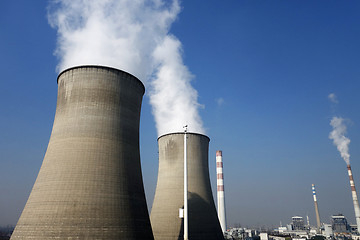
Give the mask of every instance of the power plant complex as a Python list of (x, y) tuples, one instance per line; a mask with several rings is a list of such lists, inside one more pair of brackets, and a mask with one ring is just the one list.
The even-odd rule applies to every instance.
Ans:
[[(140, 163), (139, 142), (139, 127), (142, 98), (145, 90), (144, 85), (133, 75), (117, 69), (100, 66), (77, 66), (64, 71), (58, 75), (58, 92), (56, 112), (52, 131), (45, 157), (30, 195), (13, 233), (11, 239), (137, 239), (180, 239), (184, 236), (184, 219), (179, 217), (179, 208), (184, 208), (184, 202), (188, 202), (189, 239), (196, 240), (225, 239), (217, 215), (210, 184), (208, 161), (208, 152), (209, 138), (205, 135), (190, 133), (174, 133), (161, 136), (158, 140), (159, 148), (159, 164), (158, 181), (150, 220), (145, 197)], [(188, 198), (184, 200), (184, 159), (185, 155), (188, 159)]]
[[(210, 182), (208, 161), (209, 137), (198, 133), (178, 132), (165, 134), (158, 138), (159, 164), (157, 184), (150, 216), (147, 207), (141, 170), (139, 144), (139, 130), (141, 106), (145, 88), (141, 81), (129, 73), (113, 68), (102, 66), (78, 66), (67, 69), (60, 73), (57, 80), (58, 90), (56, 112), (51, 135), (41, 167), (29, 197), (10, 239), (84, 239), (175, 240), (222, 240), (234, 236), (246, 236), (241, 228), (227, 230), (222, 151), (216, 151), (217, 201), (217, 212), (215, 206)], [(347, 165), (357, 226), (350, 226), (343, 215), (332, 216), (332, 224), (321, 224), (315, 187), (312, 183), (312, 189), (316, 218), (316, 229), (304, 224), (302, 217), (295, 216), (290, 226), (277, 228), (278, 233), (299, 236), (322, 235), (328, 237), (343, 238), (357, 232), (353, 237), (360, 240), (360, 207), (350, 164)]]
[[(157, 184), (150, 216), (147, 207), (141, 170), (139, 144), (139, 130), (141, 106), (145, 88), (141, 81), (129, 73), (113, 68), (101, 66), (78, 66), (67, 69), (60, 73), (57, 80), (58, 90), (56, 112), (51, 135), (41, 167), (29, 197), (12, 235), (10, 239), (62, 239), (153, 240), (222, 240), (232, 231), (227, 231), (222, 151), (216, 151), (217, 199), (217, 212), (215, 206), (210, 182), (208, 161), (209, 137), (198, 133), (178, 132), (165, 134), (158, 138), (159, 164)], [(339, 236), (343, 231), (360, 233), (360, 210), (350, 163), (347, 165), (357, 226), (356, 230), (350, 230), (344, 216), (340, 215), (333, 217), (333, 231)], [(302, 217), (294, 216), (291, 227), (278, 229), (279, 233), (294, 234), (294, 230), (300, 236), (305, 230), (310, 229), (310, 222), (305, 226)], [(321, 226), (320, 217), (314, 183), (312, 189), (315, 208), (317, 228), (313, 230), (314, 235), (329, 232), (329, 225)]]
[(149, 216), (145, 198), (140, 162), (139, 145), (139, 124), (142, 99), (145, 89), (142, 83), (135, 77), (123, 71), (111, 68), (98, 66), (80, 66), (68, 69), (59, 74), (58, 81), (58, 95), (55, 119), (48, 147), (40, 170), (28, 200), (12, 235), (11, 239), (153, 239)]
[[(179, 209), (184, 207), (183, 195), (184, 183), (184, 173), (183, 169), (184, 159), (184, 133), (172, 133), (158, 137), (159, 155), (159, 167), (157, 185), (153, 204), (150, 217), (154, 236), (158, 240), (183, 239), (184, 231), (183, 219), (179, 217)], [(189, 239), (196, 240), (224, 239), (220, 224), (218, 219), (211, 189), (208, 164), (208, 148), (210, 139), (204, 135), (193, 133), (186, 133), (187, 139), (188, 186), (189, 230)]]

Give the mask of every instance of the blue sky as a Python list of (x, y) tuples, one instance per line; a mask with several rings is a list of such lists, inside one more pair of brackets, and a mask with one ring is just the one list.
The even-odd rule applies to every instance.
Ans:
[[(347, 136), (351, 139), (350, 147), (351, 161), (356, 186), (360, 189), (360, 116), (359, 112), (360, 70), (358, 66), (360, 61), (360, 3), (353, 1), (244, 1), (235, 0), (218, 1), (213, 0), (201, 1), (182, 1), (182, 10), (170, 31), (182, 41), (184, 62), (195, 77), (192, 84), (199, 94), (199, 103), (205, 106), (199, 111), (210, 139), (209, 162), (213, 191), (216, 183), (215, 166), (215, 151), (223, 150), (228, 225), (257, 226), (277, 226), (279, 222), (288, 223), (293, 215), (309, 216), (311, 224), (316, 224), (311, 189), (312, 182), (316, 185), (322, 222), (328, 222), (332, 214), (343, 213), (351, 223), (355, 223), (351, 194), (345, 163), (328, 137), (331, 127), (329, 123), (333, 115), (349, 119)], [(0, 16), (0, 93), (0, 225), (16, 224), (40, 168), (50, 135), (56, 107), (57, 87), (56, 80), (58, 59), (53, 55), (56, 45), (56, 31), (49, 26), (46, 16), (47, 1), (0, 1), (2, 12)], [(142, 169), (148, 204), (151, 208), (157, 177), (157, 134), (148, 95), (144, 95), (140, 129)], [(340, 101), (336, 105), (331, 103), (326, 96), (334, 92)]]

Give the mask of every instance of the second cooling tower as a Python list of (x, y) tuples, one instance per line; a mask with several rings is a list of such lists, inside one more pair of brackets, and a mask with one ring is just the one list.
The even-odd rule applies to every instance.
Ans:
[(60, 74), (58, 78), (58, 95), (56, 113), (50, 140), (41, 168), (28, 200), (14, 231), (11, 239), (34, 239), (38, 240), (61, 239), (106, 239), (110, 240), (127, 239), (153, 239), (151, 227), (145, 197), (141, 172), (139, 148), (139, 126), (142, 97), (145, 89), (142, 83), (135, 77), (123, 71), (111, 68), (98, 66), (81, 66), (68, 69)]
[[(179, 209), (184, 206), (183, 196), (184, 192), (184, 133), (173, 133), (159, 137), (158, 141), (159, 149), (159, 165), (158, 180), (150, 218), (155, 239), (160, 240), (183, 239), (183, 219), (179, 217)], [(191, 133), (187, 133), (188, 192), (189, 226), (189, 239), (193, 240), (214, 239), (224, 239), (223, 234), (218, 219), (211, 189), (208, 164), (208, 148), (210, 139), (204, 135)]]

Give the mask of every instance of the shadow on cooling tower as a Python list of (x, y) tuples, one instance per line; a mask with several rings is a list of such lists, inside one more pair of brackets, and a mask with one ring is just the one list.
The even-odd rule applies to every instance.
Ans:
[[(195, 223), (201, 223), (205, 225), (212, 225), (212, 219), (202, 213), (207, 210), (212, 209), (212, 206), (197, 194), (188, 192), (188, 197), (189, 195), (188, 203), (191, 208), (189, 208), (189, 219)], [(189, 235), (189, 239), (223, 239), (223, 234), (219, 231), (217, 236), (210, 235), (208, 232), (203, 231), (198, 224), (191, 224), (189, 221), (189, 229), (188, 227)], [(178, 236), (179, 234), (178, 240), (183, 240), (183, 232), (184, 228), (183, 217), (181, 220), (181, 226)]]

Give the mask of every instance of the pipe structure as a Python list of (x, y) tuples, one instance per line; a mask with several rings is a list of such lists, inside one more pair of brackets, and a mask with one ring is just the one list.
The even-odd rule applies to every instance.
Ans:
[(216, 161), (217, 181), (217, 198), (218, 216), (219, 220), (222, 230), (223, 234), (225, 232), (227, 228), (226, 219), (225, 196), (224, 189), (224, 181), (223, 168), (222, 151), (218, 150), (217, 152), (216, 150)]
[(144, 85), (135, 77), (128, 73), (117, 69), (99, 66), (80, 66), (64, 70), (58, 77), (58, 92), (56, 112), (51, 135), (45, 156), (36, 180), (24, 209), (13, 233), (11, 239), (34, 239), (38, 240), (47, 239), (109, 239), (113, 240), (124, 239), (153, 239), (152, 231), (145, 197), (140, 163), (139, 142), (139, 127), (142, 98), (145, 90)]
[(347, 166), (350, 183), (352, 194), (354, 208), (356, 221), (357, 226), (357, 230), (359, 234), (360, 232), (360, 210), (358, 201), (357, 194), (354, 181), (353, 178), (352, 172), (350, 164), (347, 165)]
[(315, 188), (315, 186), (316, 185), (312, 184), (312, 190), (314, 202), (316, 216), (317, 226), (317, 230), (318, 234), (320, 232), (321, 224), (319, 212), (317, 200)]
[(188, 240), (188, 184), (187, 165), (187, 124), (184, 128), (184, 240)]
[[(183, 239), (184, 231), (184, 222), (182, 218), (179, 218), (178, 209), (183, 207), (184, 171), (184, 131), (177, 133), (171, 133), (158, 137), (159, 155), (159, 164), (158, 177), (156, 189), (150, 217), (155, 240), (174, 240)], [(188, 196), (188, 216), (189, 220), (188, 233), (188, 238), (192, 240), (224, 240), (223, 234), (219, 223), (212, 193), (209, 175), (208, 160), (209, 137), (201, 134), (186, 132), (187, 142)]]

